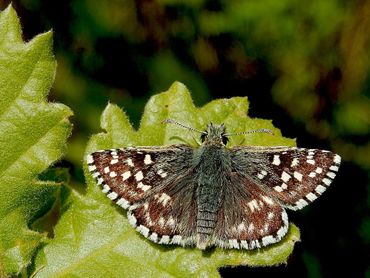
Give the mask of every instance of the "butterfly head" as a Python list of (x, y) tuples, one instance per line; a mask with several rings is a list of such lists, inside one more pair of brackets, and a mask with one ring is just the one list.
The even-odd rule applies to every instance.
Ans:
[(256, 133), (268, 133), (273, 135), (273, 131), (269, 129), (264, 129), (266, 128), (252, 130), (244, 132), (230, 133), (226, 133), (226, 128), (224, 124), (218, 125), (211, 123), (208, 124), (206, 130), (202, 131), (192, 127), (187, 126), (176, 121), (171, 119), (166, 119), (161, 122), (166, 123), (175, 124), (183, 128), (196, 132), (201, 133), (201, 138), (202, 143), (207, 144), (220, 145), (225, 146), (229, 141), (228, 137), (235, 135), (240, 135)]
[(224, 124), (218, 125), (212, 124), (214, 123), (209, 123), (206, 130), (201, 134), (201, 141), (206, 144), (208, 143), (226, 145), (229, 139), (228, 138), (226, 134), (226, 129)]

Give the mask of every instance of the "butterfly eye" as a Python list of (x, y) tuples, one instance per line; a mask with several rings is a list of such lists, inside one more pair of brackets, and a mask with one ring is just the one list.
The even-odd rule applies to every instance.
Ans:
[(223, 135), (222, 134), (221, 140), (222, 138), (222, 142), (225, 146), (227, 144), (229, 140), (227, 136)]
[(202, 133), (201, 136), (201, 142), (204, 142), (208, 134), (206, 133)]

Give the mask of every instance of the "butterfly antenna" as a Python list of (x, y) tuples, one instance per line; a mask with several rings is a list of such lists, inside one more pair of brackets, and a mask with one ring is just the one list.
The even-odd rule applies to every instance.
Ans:
[(201, 131), (197, 129), (184, 125), (174, 120), (170, 119), (166, 119), (162, 121), (162, 123), (166, 123), (175, 124), (179, 126), (187, 129), (193, 131), (200, 133), (204, 133), (204, 131)]
[(244, 132), (233, 133), (229, 133), (225, 134), (225, 136), (242, 135), (246, 134), (261, 133), (267, 133), (273, 135), (274, 135), (273, 131), (269, 129), (255, 129), (257, 130), (252, 130)]

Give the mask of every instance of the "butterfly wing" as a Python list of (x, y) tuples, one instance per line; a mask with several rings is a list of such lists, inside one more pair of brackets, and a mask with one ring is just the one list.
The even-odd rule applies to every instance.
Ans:
[(95, 152), (87, 156), (87, 161), (89, 170), (108, 197), (122, 207), (128, 210), (128, 221), (144, 236), (155, 242), (165, 244), (179, 244), (183, 245), (192, 243), (193, 225), (196, 205), (193, 198), (194, 186), (191, 164), (193, 149), (186, 145), (175, 145), (163, 147), (141, 147), (114, 149)]
[(331, 183), (338, 171), (341, 160), (340, 156), (329, 151), (314, 149), (295, 148), (283, 147), (235, 147), (231, 149), (232, 153), (233, 169), (242, 176), (249, 177), (252, 181), (260, 186), (262, 190), (275, 199), (276, 199), (285, 207), (293, 210), (297, 210), (303, 208), (322, 194)]
[(146, 200), (130, 207), (128, 214), (129, 221), (140, 233), (154, 242), (162, 244), (194, 245), (196, 238), (196, 217), (197, 205), (194, 196), (194, 183), (192, 174), (179, 177), (173, 181), (160, 191), (146, 199)]
[(270, 197), (253, 181), (234, 172), (232, 178), (232, 182), (225, 190), (224, 201), (219, 211), (218, 222), (215, 231), (215, 244), (223, 248), (251, 249), (260, 248), (277, 242), (281, 240), (287, 232), (289, 226), (288, 217), (284, 208), (280, 205), (278, 201)]

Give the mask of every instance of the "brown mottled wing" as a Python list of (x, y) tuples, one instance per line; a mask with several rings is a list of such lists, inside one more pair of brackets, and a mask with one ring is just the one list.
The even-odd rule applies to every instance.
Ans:
[(225, 188), (224, 201), (218, 216), (218, 221), (215, 232), (215, 244), (224, 248), (251, 249), (260, 248), (277, 242), (281, 240), (287, 232), (289, 227), (288, 218), (284, 208), (279, 203), (276, 199), (270, 197), (256, 184), (251, 180), (233, 172), (232, 182), (230, 186)]
[(300, 209), (307, 205), (321, 195), (331, 183), (338, 171), (341, 160), (340, 156), (329, 151), (314, 149), (295, 148), (283, 147), (235, 147), (231, 149), (232, 153), (233, 169), (242, 176), (248, 178), (252, 182), (259, 185), (262, 191), (272, 198), (277, 200), (285, 207), (294, 210)]
[(195, 219), (196, 206), (193, 195), (194, 185), (191, 164), (193, 156), (193, 149), (186, 145), (174, 145), (163, 147), (141, 147), (114, 149), (95, 152), (87, 156), (87, 161), (89, 170), (108, 198), (125, 209), (129, 209), (128, 214), (128, 220), (140, 233), (154, 242), (164, 244), (192, 244), (193, 226)]
[(193, 175), (190, 173), (184, 177), (180, 175), (175, 179), (165, 188), (139, 204), (131, 206), (128, 213), (129, 222), (142, 234), (154, 242), (162, 244), (194, 245), (196, 238), (196, 215), (197, 207), (194, 195), (195, 184), (193, 181)]

